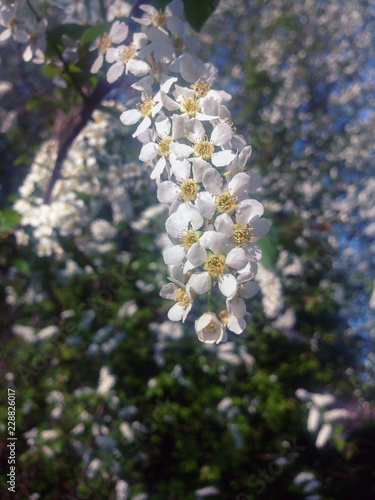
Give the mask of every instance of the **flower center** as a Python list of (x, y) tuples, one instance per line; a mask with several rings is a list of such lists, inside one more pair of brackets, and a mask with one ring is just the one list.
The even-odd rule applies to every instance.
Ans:
[(236, 246), (241, 247), (247, 246), (251, 241), (253, 228), (250, 228), (246, 226), (240, 227), (242, 226), (236, 225), (234, 227), (233, 237), (232, 235), (233, 240), (236, 245)]
[(163, 63), (155, 61), (153, 61), (151, 65), (151, 71), (155, 78), (158, 79), (160, 78), (163, 73), (165, 69), (165, 65)]
[(181, 52), (185, 51), (186, 47), (186, 45), (184, 39), (180, 37), (176, 36), (177, 37), (174, 37), (172, 42), (173, 44), (174, 49)]
[(223, 324), (226, 325), (227, 325), (229, 318), (229, 312), (225, 309), (219, 313), (219, 317)]
[(211, 89), (211, 87), (208, 83), (201, 79), (198, 79), (198, 81), (194, 83), (191, 87), (193, 89), (195, 97), (198, 98), (202, 98), (206, 96)]
[(111, 47), (112, 43), (111, 37), (106, 32), (99, 36), (96, 42), (96, 46), (99, 51), (101, 54), (105, 54), (107, 50)]
[(211, 319), (210, 323), (202, 330), (204, 331), (211, 332), (215, 332), (216, 328), (217, 330), (217, 325), (213, 319)]
[(119, 52), (119, 57), (121, 61), (125, 64), (126, 64), (130, 61), (129, 60), (135, 57), (137, 53), (134, 43), (130, 43), (128, 46), (124, 46)]
[(152, 110), (156, 103), (155, 102), (152, 97), (146, 95), (142, 102), (138, 102), (136, 106), (138, 110), (141, 114), (142, 118), (148, 117), (152, 115)]
[(157, 144), (158, 142), (157, 150), (159, 155), (165, 157), (169, 156), (169, 150), (170, 144), (172, 141), (172, 137), (170, 136), (164, 136), (166, 137), (156, 139)]
[(190, 302), (190, 301), (185, 291), (181, 288), (180, 288), (176, 290), (175, 295), (175, 301), (178, 302), (179, 305), (184, 307), (185, 308), (189, 306)]
[(181, 195), (183, 200), (186, 201), (193, 201), (195, 200), (200, 189), (199, 185), (192, 179), (186, 179), (182, 184), (180, 188), (181, 190)]
[(193, 98), (189, 97), (186, 97), (182, 99), (180, 106), (180, 110), (182, 113), (186, 113), (191, 117), (195, 117), (198, 112), (200, 112), (201, 108), (198, 102)]
[(218, 212), (223, 213), (232, 213), (236, 208), (237, 197), (230, 194), (228, 190), (226, 190), (221, 192), (217, 197), (216, 195), (216, 203), (218, 211)]
[(166, 17), (162, 10), (160, 10), (160, 11), (152, 15), (151, 16), (151, 21), (153, 26), (155, 27), (159, 27), (164, 25), (166, 21)]
[(227, 267), (225, 263), (225, 255), (221, 254), (214, 254), (210, 253), (203, 267), (205, 271), (206, 271), (214, 278), (216, 278), (220, 276), (226, 271)]
[(205, 160), (209, 160), (214, 152), (215, 148), (213, 144), (210, 141), (206, 140), (200, 140), (202, 141), (197, 141), (194, 146), (194, 156), (196, 156), (200, 157)]
[(200, 231), (196, 231), (190, 228), (186, 233), (186, 234), (181, 236), (180, 240), (182, 243), (182, 247), (183, 245), (186, 250), (189, 250), (194, 243), (198, 243), (199, 239), (202, 234), (202, 232)]

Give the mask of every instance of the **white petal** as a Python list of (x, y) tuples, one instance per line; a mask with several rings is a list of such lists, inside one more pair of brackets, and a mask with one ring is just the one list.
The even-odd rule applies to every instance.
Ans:
[(246, 323), (244, 319), (242, 318), (237, 318), (234, 316), (230, 316), (228, 320), (227, 327), (228, 329), (236, 334), (241, 334), (244, 330), (246, 327)]
[(117, 78), (120, 78), (124, 72), (125, 68), (124, 64), (120, 61), (118, 61), (109, 68), (107, 74), (107, 80), (109, 83), (113, 83), (119, 79)]
[(177, 238), (182, 235), (180, 234), (184, 231), (187, 231), (189, 223), (189, 219), (187, 218), (183, 218), (180, 213), (176, 212), (169, 217), (166, 222), (166, 229), (168, 234), (173, 238)]
[(161, 101), (162, 102), (164, 107), (169, 111), (174, 111), (180, 108), (180, 105), (170, 98), (165, 92), (161, 91), (160, 93)]
[(237, 209), (236, 221), (241, 227), (249, 223), (256, 216), (261, 217), (259, 216), (263, 215), (264, 209), (261, 203), (255, 200), (250, 199), (241, 201)]
[(186, 124), (185, 129), (185, 133), (188, 140), (194, 143), (197, 139), (202, 139), (205, 135), (205, 130), (201, 122), (195, 118), (191, 118)]
[(150, 143), (144, 144), (140, 152), (139, 159), (143, 162), (149, 163), (150, 162), (156, 158), (158, 154), (156, 148), (156, 144), (152, 142)]
[(196, 230), (200, 229), (204, 222), (203, 216), (202, 216), (198, 210), (194, 205), (190, 203), (191, 204), (187, 204), (187, 208), (191, 224), (194, 230)]
[(237, 282), (234, 276), (230, 274), (227, 274), (220, 277), (219, 276), (218, 285), (220, 290), (222, 294), (226, 297), (230, 299), (234, 297), (237, 291)]
[(225, 166), (229, 165), (234, 157), (234, 153), (229, 150), (223, 150), (225, 151), (220, 151), (212, 155), (211, 158), (212, 163), (217, 167)]
[(217, 170), (213, 168), (208, 168), (204, 173), (202, 178), (202, 182), (204, 187), (209, 193), (213, 195), (217, 195), (221, 192), (223, 184), (223, 180), (221, 174)]
[(111, 29), (109, 34), (111, 38), (113, 43), (118, 44), (122, 43), (127, 37), (128, 35), (128, 30), (129, 32), (128, 26), (124, 23), (125, 22), (115, 21), (111, 28)]
[(193, 173), (194, 179), (197, 183), (201, 183), (202, 182), (202, 178), (204, 173), (207, 169), (212, 168), (210, 164), (206, 161), (201, 158), (191, 158), (190, 160), (193, 164)]
[(199, 193), (195, 202), (197, 209), (201, 215), (207, 219), (212, 219), (216, 210), (216, 205), (214, 197), (209, 193), (204, 191)]
[(172, 171), (176, 178), (178, 182), (182, 182), (185, 179), (190, 177), (191, 167), (189, 161), (185, 159), (179, 160), (174, 156), (176, 155), (171, 154), (170, 157), (170, 162)]
[(239, 172), (241, 173), (236, 174), (230, 182), (229, 181), (228, 187), (231, 193), (236, 195), (240, 197), (248, 193), (248, 191), (250, 183), (250, 179), (249, 175), (243, 172)]
[(262, 219), (254, 220), (250, 223), (253, 228), (253, 236), (257, 238), (260, 238), (264, 236), (269, 232), (270, 226), (269, 222), (267, 219), (261, 218)]
[(120, 115), (120, 120), (123, 124), (128, 126), (134, 124), (139, 121), (141, 117), (141, 113), (138, 110), (134, 109), (133, 110), (129, 110), (124, 112)]
[(221, 123), (217, 124), (213, 131), (211, 136), (211, 140), (213, 141), (216, 146), (223, 146), (227, 144), (231, 139), (233, 135), (233, 131), (231, 126), (227, 123)]
[(166, 164), (166, 161), (164, 157), (161, 157), (156, 164), (150, 176), (151, 179), (155, 179), (160, 176), (163, 172), (165, 168)]
[(211, 277), (207, 272), (203, 272), (201, 273), (197, 273), (192, 275), (189, 280), (188, 284), (192, 291), (198, 294), (200, 294), (207, 293), (211, 288)]
[(134, 75), (138, 77), (147, 75), (150, 71), (150, 66), (145, 62), (135, 58), (133, 58), (129, 60), (129, 61), (126, 65), (126, 70)]
[(217, 217), (215, 221), (215, 227), (217, 231), (222, 233), (226, 235), (228, 238), (233, 235), (233, 230), (234, 224), (231, 218), (228, 214), (224, 213)]
[(158, 117), (158, 118), (155, 123), (155, 127), (157, 132), (159, 136), (169, 136), (169, 135), (171, 128), (171, 124), (169, 118), (165, 117)]
[(180, 115), (178, 115), (174, 114), (172, 118), (172, 136), (173, 140), (177, 140), (185, 135), (185, 125), (188, 120), (188, 116), (186, 114)]
[(240, 248), (236, 247), (231, 250), (228, 254), (226, 258), (226, 261), (227, 265), (235, 269), (241, 269), (245, 267), (248, 261), (246, 254), (243, 248)]
[(200, 241), (203, 241), (205, 246), (207, 246), (212, 252), (216, 254), (220, 254), (224, 253), (228, 246), (229, 242), (225, 235), (221, 233), (214, 231), (206, 231), (202, 236)]
[(160, 184), (158, 188), (157, 195), (158, 200), (162, 203), (166, 203), (170, 204), (174, 201), (178, 199), (179, 195), (179, 189), (177, 185), (173, 182), (171, 181), (165, 181)]
[(244, 298), (248, 299), (257, 294), (259, 290), (259, 286), (256, 282), (252, 281), (248, 281), (244, 283), (243, 283), (241, 287), (241, 294)]
[(96, 74), (101, 68), (103, 64), (104, 59), (103, 54), (99, 54), (95, 61), (94, 62), (90, 70), (91, 73)]
[(246, 308), (244, 301), (240, 298), (237, 297), (230, 301), (227, 301), (227, 308), (229, 313), (237, 318), (242, 318), (246, 315), (248, 314)]
[(144, 117), (142, 121), (132, 136), (132, 137), (136, 137), (144, 132), (150, 127), (151, 123), (151, 119), (147, 116), (145, 117)]
[(174, 284), (170, 283), (164, 285), (163, 286), (160, 292), (160, 296), (166, 299), (173, 300), (175, 299), (176, 293), (176, 287)]
[(170, 321), (181, 321), (183, 317), (185, 310), (185, 308), (177, 303), (175, 304), (174, 304), (170, 310), (169, 310), (167, 315)]
[(194, 152), (193, 148), (185, 144), (181, 144), (177, 142), (175, 142), (170, 144), (170, 152), (175, 154), (177, 158), (187, 158)]
[(189, 261), (196, 267), (200, 266), (204, 263), (207, 258), (207, 253), (205, 249), (198, 243), (194, 243), (188, 251), (186, 256)]
[(174, 245), (174, 246), (166, 248), (163, 252), (163, 257), (165, 264), (170, 265), (176, 265), (180, 264), (183, 260), (185, 256), (186, 253), (185, 248), (179, 245)]

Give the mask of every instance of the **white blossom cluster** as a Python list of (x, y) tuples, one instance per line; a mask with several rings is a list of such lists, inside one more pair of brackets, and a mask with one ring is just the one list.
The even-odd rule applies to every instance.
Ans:
[(107, 78), (110, 83), (116, 80), (125, 72), (141, 78), (131, 86), (142, 93), (136, 108), (123, 112), (120, 118), (125, 126), (139, 124), (133, 134), (142, 144), (139, 159), (151, 168), (150, 178), (156, 180), (158, 200), (170, 207), (166, 227), (170, 242), (163, 254), (164, 262), (171, 267), (170, 283), (162, 287), (161, 296), (176, 302), (167, 315), (170, 320), (184, 322), (196, 299), (208, 295), (210, 301), (212, 290), (218, 288), (224, 304), (219, 315), (211, 311), (209, 303), (205, 313), (194, 322), (199, 341), (211, 343), (227, 340), (226, 328), (239, 335), (246, 326), (244, 318), (248, 313), (243, 299), (251, 298), (259, 289), (254, 280), (261, 251), (254, 242), (269, 231), (268, 221), (262, 218), (264, 206), (250, 196), (261, 190), (261, 180), (257, 174), (246, 171), (246, 164), (252, 152), (243, 137), (236, 134), (226, 105), (231, 97), (227, 92), (211, 89), (217, 71), (212, 64), (202, 62), (194, 53), (200, 45), (189, 33), (189, 26), (181, 20), (183, 5), (182, 0), (173, 0), (163, 12), (148, 5), (140, 5), (145, 15), (140, 19), (133, 19), (142, 26), (142, 32), (134, 34), (131, 43), (112, 47), (112, 42), (127, 39), (128, 31), (125, 23), (115, 22), (109, 33), (102, 34), (96, 42), (100, 52), (91, 71), (96, 72), (105, 60), (108, 64)]
[[(105, 253), (113, 248), (112, 240), (116, 233), (116, 227), (119, 222), (133, 219), (133, 208), (129, 191), (139, 192), (145, 189), (145, 183), (136, 165), (124, 161), (121, 154), (111, 151), (111, 145), (122, 133), (122, 124), (109, 126), (110, 120), (107, 114), (96, 110), (92, 119), (79, 135), (70, 149), (67, 158), (63, 164), (60, 178), (55, 184), (50, 204), (44, 203), (43, 196), (48, 184), (56, 160), (58, 145), (56, 141), (46, 141), (37, 154), (29, 172), (19, 190), (20, 197), (14, 204), (15, 210), (21, 214), (21, 229), (16, 231), (17, 244), (27, 246), (31, 237), (39, 257), (47, 257), (54, 255), (59, 259), (67, 259), (67, 255), (61, 242), (61, 238), (75, 238), (78, 249), (86, 254), (95, 253)], [(101, 209), (108, 204), (112, 215), (112, 221), (105, 220), (99, 216)], [(79, 270), (73, 262), (68, 273), (75, 274)]]
[(306, 403), (306, 405), (309, 411), (307, 422), (307, 428), (309, 432), (318, 432), (315, 444), (316, 448), (323, 448), (327, 443), (333, 432), (333, 422), (346, 420), (350, 418), (350, 412), (344, 408), (335, 408), (328, 410), (324, 410), (326, 406), (331, 405), (337, 401), (334, 395), (326, 394), (310, 393), (304, 389), (300, 388), (296, 392), (297, 398)]
[[(77, 23), (84, 25), (94, 24), (102, 21), (100, 13), (100, 2), (96, 0), (79, 1), (61, 0), (0, 0), (0, 44), (12, 38), (16, 42), (26, 46), (23, 50), (23, 58), (25, 62), (32, 62), (36, 64), (42, 64), (46, 62), (45, 52), (48, 40), (47, 30), (62, 24)], [(131, 10), (130, 4), (121, 0), (115, 0), (106, 11), (106, 20), (111, 22), (115, 19), (128, 16)], [(78, 59), (78, 46), (69, 36), (65, 35), (61, 39), (66, 48), (64, 52), (66, 59), (72, 62)], [(120, 36), (119, 40), (114, 35), (113, 43), (124, 41)], [(113, 26), (113, 34), (116, 30), (117, 26), (116, 21)]]

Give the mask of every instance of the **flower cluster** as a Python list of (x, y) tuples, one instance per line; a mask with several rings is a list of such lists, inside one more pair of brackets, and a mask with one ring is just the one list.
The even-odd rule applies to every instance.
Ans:
[(167, 314), (170, 320), (184, 322), (195, 301), (200, 301), (205, 296), (212, 301), (212, 292), (218, 289), (221, 312), (217, 314), (211, 311), (211, 304), (207, 305), (208, 311), (195, 321), (195, 329), (201, 342), (218, 343), (227, 339), (226, 328), (239, 335), (246, 326), (244, 317), (248, 314), (244, 300), (258, 292), (258, 286), (253, 280), (261, 253), (255, 242), (269, 231), (268, 221), (262, 218), (264, 206), (250, 196), (261, 191), (261, 180), (258, 174), (246, 171), (246, 165), (251, 153), (251, 147), (246, 145), (244, 138), (236, 133), (227, 104), (231, 97), (228, 93), (211, 88), (217, 72), (212, 64), (203, 62), (193, 53), (200, 45), (190, 34), (188, 25), (181, 20), (183, 5), (181, 0), (175, 0), (162, 11), (157, 11), (154, 7), (143, 5), (144, 17), (134, 20), (142, 25), (142, 32), (134, 34), (131, 44), (108, 50), (106, 60), (111, 64), (107, 73), (108, 82), (113, 82), (125, 71), (143, 77), (131, 86), (142, 93), (136, 108), (122, 112), (120, 119), (125, 126), (139, 124), (133, 134), (142, 144), (139, 159), (151, 168), (150, 177), (156, 181), (158, 200), (170, 207), (166, 227), (170, 242), (163, 252), (164, 262), (171, 267), (170, 283), (162, 287), (161, 296), (176, 302)]

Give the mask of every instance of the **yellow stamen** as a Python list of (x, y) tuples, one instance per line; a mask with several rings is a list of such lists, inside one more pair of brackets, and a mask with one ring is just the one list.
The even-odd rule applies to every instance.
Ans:
[(232, 237), (233, 240), (236, 245), (236, 246), (241, 247), (247, 246), (248, 244), (252, 242), (253, 233), (253, 229), (252, 227), (250, 228), (246, 226), (242, 226), (242, 227), (236, 224), (234, 227), (234, 231)]
[(199, 239), (202, 234), (202, 232), (200, 231), (196, 231), (190, 228), (188, 231), (182, 232), (180, 240), (181, 242), (181, 246), (185, 246), (183, 247), (187, 250), (189, 250), (194, 243), (198, 243)]
[(111, 38), (108, 33), (104, 32), (103, 35), (99, 36), (96, 42), (96, 46), (101, 54), (105, 54), (108, 49), (112, 46), (112, 42)]
[(198, 81), (194, 83), (191, 87), (193, 89), (195, 97), (198, 98), (202, 98), (206, 96), (211, 89), (211, 88), (210, 84), (201, 79), (198, 79)]
[(215, 254), (209, 253), (204, 265), (203, 268), (206, 271), (214, 278), (216, 278), (220, 276), (226, 271), (227, 267), (225, 261), (225, 255), (221, 254)]
[(132, 43), (131, 43), (127, 46), (125, 46), (120, 50), (119, 55), (120, 60), (125, 64), (126, 64), (133, 58), (137, 55), (137, 51), (134, 44)]
[(186, 48), (186, 45), (184, 40), (180, 37), (177, 36), (173, 38), (173, 46), (176, 51), (184, 52)]
[(138, 102), (136, 106), (138, 110), (141, 114), (142, 118), (145, 118), (146, 116), (150, 117), (152, 114), (152, 110), (156, 103), (153, 99), (152, 97), (146, 95), (146, 97), (141, 101), (143, 102)]
[(156, 139), (156, 143), (157, 141), (158, 145), (156, 148), (158, 152), (159, 156), (161, 156), (165, 157), (169, 156), (170, 151), (169, 150), (170, 144), (172, 141), (172, 137), (170, 136), (167, 136)]
[(200, 186), (192, 179), (186, 179), (182, 184), (180, 190), (181, 188), (181, 196), (184, 201), (193, 201), (195, 200), (200, 189)]
[(185, 308), (189, 306), (190, 302), (185, 290), (181, 288), (180, 288), (176, 290), (175, 295), (175, 301), (178, 302), (179, 305), (184, 307)]
[(164, 25), (166, 21), (166, 17), (162, 10), (158, 10), (160, 11), (156, 13), (151, 16), (151, 21), (153, 26), (156, 27), (160, 27)]
[(200, 157), (205, 160), (209, 160), (214, 152), (215, 148), (212, 142), (208, 141), (207, 137), (206, 137), (201, 140), (196, 142), (194, 146), (194, 156), (199, 157)]
[(221, 192), (217, 197), (216, 195), (216, 203), (218, 212), (222, 213), (226, 213), (230, 214), (231, 213), (235, 210), (237, 205), (236, 204), (238, 199), (237, 197), (230, 194), (228, 190), (226, 190)]
[(182, 99), (180, 106), (180, 110), (182, 113), (186, 113), (191, 117), (195, 117), (197, 113), (201, 111), (201, 108), (198, 102), (193, 98), (189, 97), (186, 97)]
[(215, 332), (216, 328), (217, 330), (217, 325), (213, 319), (212, 318), (210, 322), (204, 329), (203, 327), (203, 331), (211, 332)]

